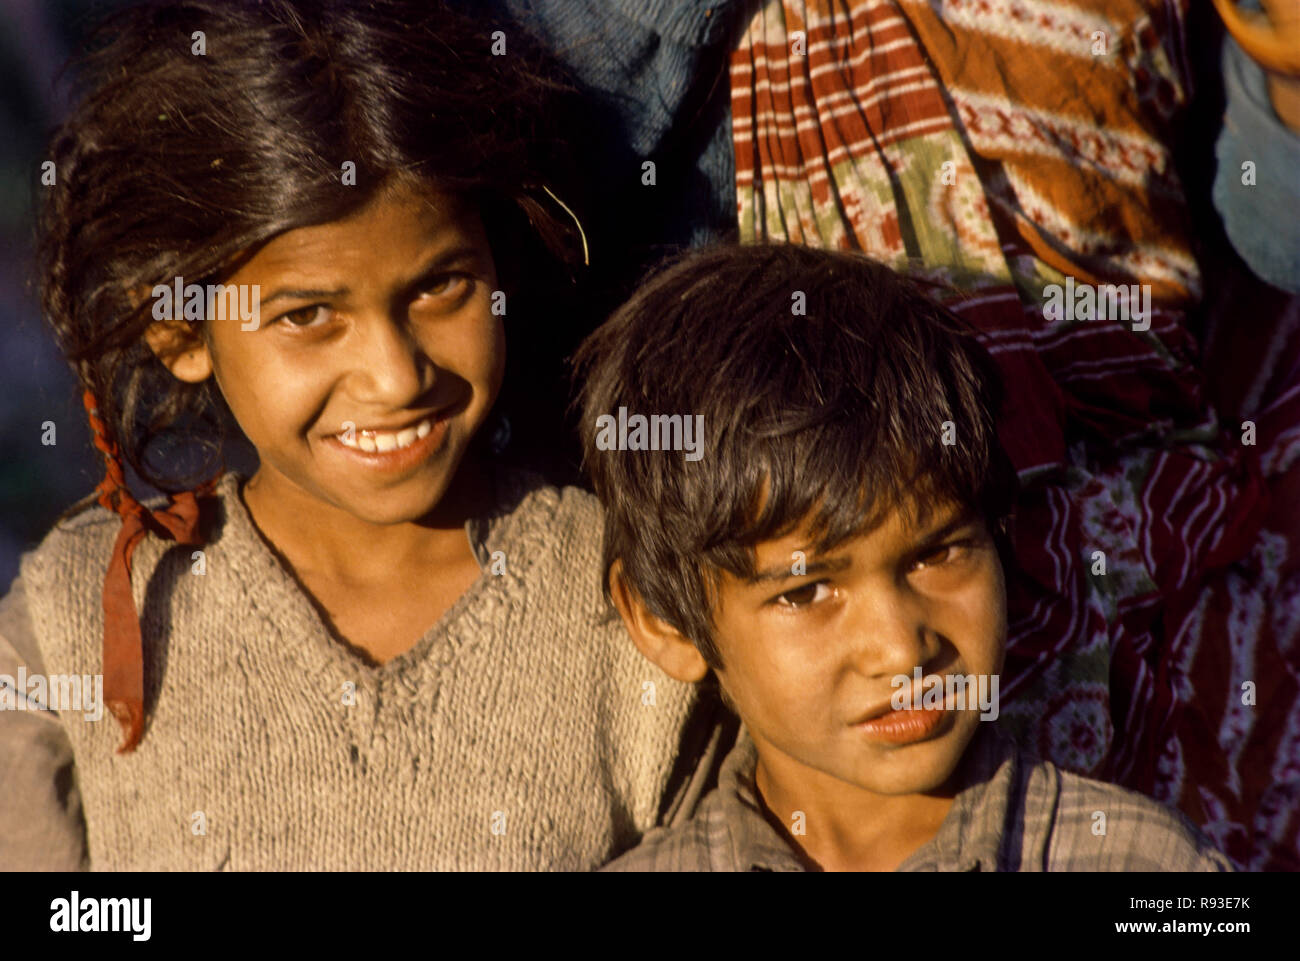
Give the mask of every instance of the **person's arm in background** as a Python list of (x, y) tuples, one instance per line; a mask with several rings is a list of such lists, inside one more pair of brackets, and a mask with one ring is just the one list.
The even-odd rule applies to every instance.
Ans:
[[(0, 710), (0, 871), (73, 871), (89, 867), (80, 795), (75, 778), (72, 748), (57, 714), (28, 703), (28, 710)], [(17, 678), (19, 667), (25, 667), (27, 676), (45, 673), (31, 627), (21, 580), (15, 580), (8, 594), (0, 602), (0, 675), (8, 676), (0, 684)], [(14, 703), (27, 697), (24, 689), (11, 692)]]
[[(1216, 146), (1218, 165), (1213, 188), (1213, 202), (1232, 246), (1257, 276), (1282, 290), (1300, 294), (1300, 145), (1300, 71), (1300, 38), (1300, 0), (1265, 0), (1273, 30), (1249, 23), (1225, 0), (1215, 2), (1231, 33), (1225, 38), (1222, 63), (1226, 103), (1224, 122)], [(1241, 9), (1259, 8), (1248, 0)]]

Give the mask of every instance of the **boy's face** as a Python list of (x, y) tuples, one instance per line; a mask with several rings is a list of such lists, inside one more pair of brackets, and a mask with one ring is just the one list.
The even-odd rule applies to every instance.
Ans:
[(226, 283), (260, 285), (260, 315), (256, 329), (244, 329), (238, 317), (209, 320), (198, 358), (176, 374), (188, 380), (214, 374), (234, 416), (258, 452), (261, 465), (254, 484), (303, 504), (303, 498), (380, 525), (424, 517), (445, 494), (473, 434), (481, 426), (500, 389), (505, 359), (502, 321), (490, 310), (497, 279), (485, 232), (476, 213), (446, 196), (405, 186), (382, 193), (349, 219), (287, 231), (258, 250)]
[[(716, 641), (725, 667), (717, 675), (759, 748), (767, 776), (781, 778), (786, 786), (824, 782), (824, 776), (882, 796), (936, 792), (951, 777), (981, 720), (974, 691), (966, 698), (968, 710), (917, 711), (907, 720), (891, 712), (891, 699), (899, 689), (893, 680), (921, 668), (923, 676), (992, 675), (1001, 671), (1006, 633), (1005, 583), (995, 544), (982, 519), (950, 507), (936, 512), (922, 531), (908, 528), (897, 510), (878, 528), (819, 557), (811, 551), (806, 530), (762, 544), (757, 550), (758, 579), (751, 582), (724, 573), (714, 617)], [(806, 575), (793, 574), (794, 551), (805, 551)]]

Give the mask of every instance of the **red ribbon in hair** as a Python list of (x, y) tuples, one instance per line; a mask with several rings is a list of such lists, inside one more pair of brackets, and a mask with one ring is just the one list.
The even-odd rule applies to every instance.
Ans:
[(152, 512), (136, 501), (127, 487), (118, 447), (109, 437), (104, 423), (99, 416), (94, 393), (87, 389), (82, 396), (92, 429), (94, 446), (104, 454), (107, 466), (105, 479), (97, 486), (98, 504), (121, 515), (123, 521), (112, 554), (103, 587), (104, 632), (103, 655), (104, 697), (107, 707), (123, 727), (125, 738), (117, 753), (132, 752), (142, 737), (144, 717), (143, 645), (139, 618), (134, 603), (131, 582), (131, 562), (134, 551), (150, 530), (161, 536), (169, 536), (180, 545), (201, 545), (199, 497), (210, 493), (216, 480), (203, 484), (199, 489), (172, 495), (164, 508)]

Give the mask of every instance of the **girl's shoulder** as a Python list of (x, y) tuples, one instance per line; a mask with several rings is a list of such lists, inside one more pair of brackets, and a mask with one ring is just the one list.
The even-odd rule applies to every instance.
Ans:
[[(28, 590), (29, 601), (36, 607), (55, 605), (61, 612), (70, 607), (99, 610), (105, 577), (123, 528), (123, 517), (88, 498), (72, 507), (59, 518), (38, 545), (20, 558), (20, 576)], [(158, 563), (172, 551), (177, 555), (175, 560), (188, 568), (197, 548), (210, 558), (215, 552), (225, 555), (245, 556), (255, 550), (251, 524), (230, 523), (233, 515), (242, 513), (238, 492), (242, 477), (232, 472), (219, 478), (210, 500), (204, 500), (202, 510), (204, 540), (198, 547), (180, 547), (153, 522), (146, 524), (146, 535), (134, 544), (130, 558), (130, 577), (138, 608), (144, 603), (143, 591)], [(142, 500), (142, 506), (151, 513), (167, 506), (167, 497), (160, 495)]]
[[(121, 521), (120, 515), (100, 505), (96, 499), (96, 495), (92, 493), (66, 510), (53, 524), (36, 549), (39, 550), (48, 544), (57, 543), (64, 539), (93, 538), (115, 528)], [(146, 506), (157, 506), (147, 503)]]
[[(599, 551), (603, 527), (603, 512), (595, 496), (579, 486), (554, 484), (538, 473), (520, 468), (505, 468), (495, 474), (493, 504), (484, 514), (468, 522), (476, 549), (490, 545), (512, 549), (521, 556), (531, 554)], [(21, 566), (25, 580), (42, 571), (73, 579), (92, 572), (101, 579), (122, 526), (122, 518), (89, 498), (73, 506), (58, 519), (38, 545), (23, 555)], [(229, 522), (244, 511), (237, 495), (242, 478), (231, 472), (221, 478), (214, 491), (215, 507), (209, 514), (205, 547), (214, 548), (246, 525)], [(147, 510), (157, 510), (167, 503), (163, 496), (143, 501)], [(152, 531), (145, 542), (160, 540)], [(145, 548), (140, 554), (153, 553)]]
[(499, 516), (519, 512), (526, 516), (544, 516), (565, 523), (584, 525), (601, 520), (602, 514), (598, 499), (585, 488), (570, 484), (556, 484), (538, 472), (522, 468), (502, 468), (495, 477), (496, 492), (494, 513)]
[[(111, 555), (122, 526), (122, 516), (100, 505), (93, 494), (64, 512), (36, 547), (22, 556), (24, 567), (31, 563), (85, 560), (105, 564)], [(233, 473), (227, 473), (219, 480), (213, 493), (218, 508), (208, 514), (211, 542), (219, 540), (224, 525), (219, 521), (227, 515), (227, 506), (231, 497), (236, 497), (241, 478)], [(155, 511), (166, 506), (167, 497), (158, 495), (140, 501), (147, 511)], [(150, 530), (149, 539), (157, 539), (157, 535)]]
[(603, 512), (597, 498), (587, 490), (574, 485), (555, 485), (537, 473), (520, 469), (500, 471), (496, 479), (495, 505), (488, 514), (470, 523), (470, 537), (481, 564), (489, 568), (497, 551), (508, 557), (515, 556), (526, 569), (540, 563), (578, 568), (599, 556), (603, 532)]
[(74, 567), (84, 564), (98, 564), (101, 578), (122, 524), (121, 517), (88, 498), (69, 509), (56, 521), (37, 546), (24, 554), (21, 561), (22, 577), (30, 581), (35, 571), (53, 566), (61, 568)]

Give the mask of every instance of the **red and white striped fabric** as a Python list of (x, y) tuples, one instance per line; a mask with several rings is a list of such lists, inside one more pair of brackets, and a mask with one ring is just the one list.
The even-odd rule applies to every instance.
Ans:
[[(1009, 572), (1010, 638), (1003, 687), (1005, 726), (1060, 766), (1125, 784), (1183, 809), (1243, 868), (1300, 869), (1300, 518), (1287, 508), (1300, 494), (1300, 348), (1283, 351), (1250, 429), (1220, 421), (1210, 402), (1184, 313), (1202, 294), (1183, 195), (1167, 145), (1169, 125), (1190, 94), (1182, 39), (1185, 0), (769, 0), (757, 11), (732, 56), (731, 81), (740, 237), (861, 251), (900, 270), (944, 281), (961, 292), (948, 305), (974, 323), (1003, 370), (1009, 396), (1000, 432), (1025, 487), (1016, 511), (1017, 572)], [(1069, 278), (1074, 285), (1146, 285), (1151, 295), (1150, 329), (1130, 318), (1047, 319), (1044, 301)]]

